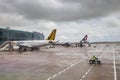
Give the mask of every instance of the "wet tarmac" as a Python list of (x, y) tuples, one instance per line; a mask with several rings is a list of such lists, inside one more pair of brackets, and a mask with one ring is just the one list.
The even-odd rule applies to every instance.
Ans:
[[(89, 47), (82, 47), (84, 48), (76, 47), (62, 47), (56, 46), (58, 47), (46, 49), (44, 48), (38, 51), (28, 51), (24, 52), (12, 51), (8, 51), (0, 52), (0, 80), (120, 80), (120, 45), (118, 44), (109, 44), (109, 46), (105, 44), (99, 44)], [(93, 64), (93, 65), (88, 63), (89, 59), (94, 55), (95, 55), (102, 61), (101, 64)]]

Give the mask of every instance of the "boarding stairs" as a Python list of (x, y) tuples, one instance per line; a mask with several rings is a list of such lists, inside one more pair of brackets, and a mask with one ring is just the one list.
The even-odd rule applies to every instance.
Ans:
[(11, 50), (13, 47), (10, 41), (7, 41), (3, 42), (0, 46), (0, 51), (9, 50)]

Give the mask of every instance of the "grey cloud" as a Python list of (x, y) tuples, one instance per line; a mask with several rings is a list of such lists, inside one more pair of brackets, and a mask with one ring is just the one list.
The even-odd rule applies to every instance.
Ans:
[(62, 21), (69, 21), (83, 19), (88, 19), (96, 17), (104, 16), (109, 14), (112, 13), (116, 12), (120, 10), (120, 0), (50, 0), (52, 1), (48, 0), (44, 1), (40, 0), (9, 0), (0, 0), (0, 12), (12, 13), (21, 15), (26, 18), (31, 20), (34, 19), (38, 20), (41, 19), (45, 20)]
[[(24, 16), (25, 18), (32, 19), (38, 19), (53, 20), (60, 20), (64, 19), (63, 20), (73, 16), (74, 17), (73, 13), (71, 12), (76, 12), (76, 10), (77, 12), (76, 7), (74, 7), (75, 3), (74, 5), (70, 4), (72, 5), (62, 5), (61, 3), (61, 6), (57, 8), (47, 6), (50, 4), (42, 3), (41, 3), (37, 0), (35, 1), (31, 0), (27, 1), (29, 0), (25, 1), (17, 0), (18, 1), (14, 0), (4, 0), (6, 1), (1, 1), (2, 6), (0, 6), (1, 7), (0, 11), (3, 12), (1, 11), (6, 12), (14, 13)], [(74, 10), (69, 10), (72, 9)], [(70, 8), (71, 7), (73, 8)]]

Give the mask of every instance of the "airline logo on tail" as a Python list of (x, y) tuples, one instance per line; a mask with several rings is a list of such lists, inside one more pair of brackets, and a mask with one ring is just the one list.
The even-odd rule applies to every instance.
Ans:
[(49, 36), (48, 36), (46, 40), (55, 40), (56, 33), (56, 29), (53, 29)]
[(83, 41), (87, 41), (88, 35), (84, 35), (86, 36), (81, 40)]

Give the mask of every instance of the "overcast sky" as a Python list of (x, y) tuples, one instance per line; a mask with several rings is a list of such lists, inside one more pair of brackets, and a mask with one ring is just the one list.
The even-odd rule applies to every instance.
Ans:
[(120, 41), (120, 0), (0, 0), (0, 27), (4, 28), (9, 27), (12, 29), (27, 31), (32, 31), (43, 32), (46, 37), (47, 37), (50, 31), (55, 28), (57, 29), (57, 33), (56, 40), (65, 41), (80, 41), (80, 38), (81, 40), (83, 36), (87, 34), (89, 38), (88, 37), (89, 41)]

